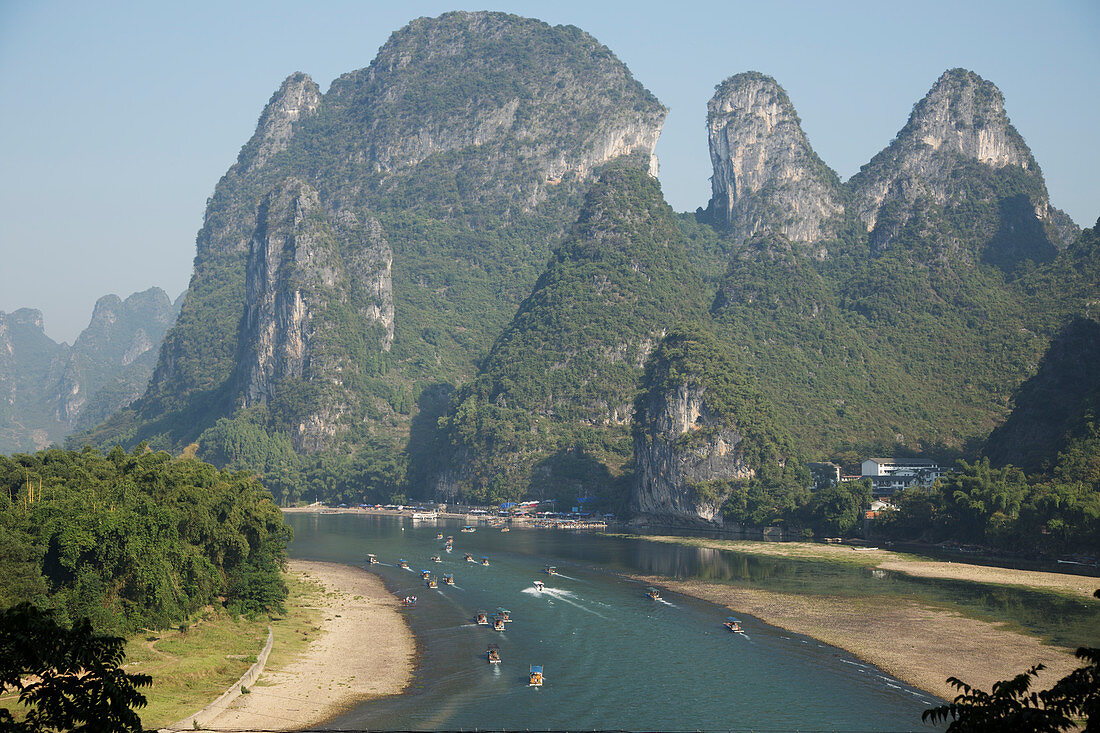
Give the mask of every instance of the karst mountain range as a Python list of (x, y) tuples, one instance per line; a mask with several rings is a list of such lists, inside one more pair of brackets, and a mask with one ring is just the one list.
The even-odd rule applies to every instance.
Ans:
[(1008, 418), (1021, 385), (1038, 374), (1051, 343), (1077, 345), (1100, 300), (1095, 230), (1081, 230), (1049, 200), (1040, 166), (1006, 115), (1000, 90), (970, 70), (951, 69), (934, 81), (893, 140), (845, 182), (813, 151), (791, 100), (776, 80), (757, 72), (739, 73), (720, 82), (704, 113), (713, 167), (711, 200), (694, 213), (676, 213), (661, 196), (654, 151), (667, 110), (607, 48), (581, 30), (503, 14), (458, 12), (415, 20), (392, 35), (368, 67), (339, 76), (324, 93), (308, 75), (294, 72), (275, 92), (236, 161), (214, 188), (198, 238), (192, 278), (144, 395), (69, 441), (180, 450), (193, 442), (206, 460), (259, 473), (282, 501), (310, 496), (388, 498), (390, 492), (479, 503), (552, 495), (597, 496), (605, 506), (712, 521), (723, 498), (707, 492), (717, 479), (748, 480), (847, 452), (954, 454), (976, 449)]

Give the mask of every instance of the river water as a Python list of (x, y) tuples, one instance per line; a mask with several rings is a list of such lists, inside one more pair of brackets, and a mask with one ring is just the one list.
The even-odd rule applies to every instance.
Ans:
[[(1048, 624), (1095, 629), (1095, 609), (1043, 599), (1053, 607), (1030, 609), (1026, 596), (993, 594), (889, 577), (861, 569), (836, 568), (823, 574), (821, 565), (765, 560), (718, 551), (661, 544), (636, 539), (518, 528), (506, 533), (481, 525), (475, 533), (460, 533), (461, 523), (371, 515), (288, 514), (295, 533), (291, 557), (364, 566), (366, 553), (375, 553), (383, 564), (372, 566), (396, 595), (417, 594), (417, 606), (404, 610), (420, 645), (420, 665), (407, 695), (362, 704), (331, 723), (335, 729), (500, 729), (819, 730), (874, 731), (931, 730), (920, 722), (920, 711), (940, 702), (837, 649), (741, 615), (747, 634), (730, 634), (723, 626), (726, 609), (665, 591), (660, 602), (645, 597), (643, 586), (616, 573), (656, 574), (737, 582), (792, 592), (810, 592), (815, 584), (824, 592), (952, 595), (995, 618), (1014, 608), (1021, 627), (1041, 616)], [(473, 623), (478, 610), (492, 611), (506, 606), (514, 619), (503, 633)], [(430, 591), (420, 578), (420, 569), (431, 570), (436, 579), (453, 572), (457, 584)], [(546, 681), (542, 688), (527, 687), (529, 665), (543, 665)], [(488, 644), (499, 644), (503, 663), (489, 666), (484, 655)], [(436, 533), (455, 536), (453, 553), (444, 553)], [(490, 558), (488, 567), (463, 560), (466, 553)], [(562, 575), (550, 577), (542, 570), (554, 564)], [(396, 567), (400, 557), (411, 563), (408, 571)], [(535, 579), (547, 584), (543, 592), (534, 589)], [(442, 555), (443, 563), (430, 562), (432, 554)]]

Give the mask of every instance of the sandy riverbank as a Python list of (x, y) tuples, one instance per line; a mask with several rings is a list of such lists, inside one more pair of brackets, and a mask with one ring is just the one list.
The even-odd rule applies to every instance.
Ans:
[[(1035, 637), (1007, 629), (1007, 625), (974, 619), (952, 611), (896, 597), (874, 596), (861, 598), (799, 595), (699, 581), (678, 581), (659, 577), (635, 576), (638, 580), (723, 605), (736, 613), (751, 615), (780, 628), (814, 638), (843, 649), (906, 682), (945, 699), (952, 699), (958, 692), (945, 682), (950, 675), (988, 691), (994, 682), (1013, 677), (1037, 663), (1045, 665), (1035, 689), (1043, 689), (1080, 665), (1070, 650), (1046, 645)], [(643, 538), (652, 541), (720, 549), (749, 554), (815, 561), (851, 563), (921, 577), (950, 579), (986, 584), (1020, 587), (1089, 598), (1100, 585), (1100, 579), (1088, 576), (1012, 569), (930, 560), (877, 548), (859, 549), (846, 546), (811, 543), (769, 543), (660, 536)]]
[(651, 536), (637, 535), (637, 539), (641, 540), (733, 551), (738, 553), (801, 560), (839, 562), (898, 572), (916, 577), (933, 578), (1026, 588), (1088, 598), (1100, 587), (1100, 578), (1069, 573), (1034, 571), (926, 559), (913, 555), (880, 548), (804, 542), (762, 542), (669, 536)]
[(639, 581), (725, 606), (736, 614), (751, 615), (781, 629), (808, 636), (845, 650), (907, 683), (949, 701), (958, 693), (945, 681), (953, 675), (972, 685), (988, 691), (994, 682), (1015, 676), (1038, 662), (1044, 664), (1036, 689), (1045, 688), (1080, 665), (1069, 650), (1045, 645), (1036, 638), (1004, 629), (1001, 625), (968, 618), (953, 612), (890, 597), (846, 598), (794, 595), (699, 581), (678, 581), (656, 576), (633, 576)]
[(288, 571), (315, 579), (324, 586), (325, 592), (319, 604), (323, 615), (323, 634), (310, 644), (305, 654), (281, 669), (267, 668), (249, 694), (243, 695), (224, 713), (209, 724), (212, 729), (253, 730), (292, 730), (315, 725), (333, 717), (358, 701), (399, 693), (410, 683), (415, 655), (415, 640), (395, 598), (388, 592), (379, 578), (361, 569), (340, 564), (292, 560)]

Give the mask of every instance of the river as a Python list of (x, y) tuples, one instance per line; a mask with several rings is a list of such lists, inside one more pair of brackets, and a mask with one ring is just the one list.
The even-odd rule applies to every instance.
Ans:
[[(362, 704), (332, 722), (334, 729), (479, 729), (844, 730), (849, 731), (930, 730), (920, 722), (920, 712), (939, 701), (834, 648), (740, 615), (747, 634), (730, 634), (722, 625), (728, 612), (717, 606), (666, 591), (659, 602), (645, 597), (645, 588), (618, 573), (662, 574), (672, 577), (716, 577), (787, 588), (811, 582), (797, 563), (749, 559), (728, 553), (605, 536), (518, 528), (508, 533), (481, 525), (474, 533), (461, 533), (461, 523), (371, 515), (291, 514), (286, 518), (295, 530), (292, 557), (365, 566), (365, 554), (374, 552), (382, 563), (372, 567), (397, 596), (418, 595), (417, 606), (405, 611), (419, 643), (420, 665), (407, 695)], [(473, 623), (478, 610), (492, 611), (506, 606), (514, 618), (501, 633)], [(861, 569), (840, 569), (834, 574), (809, 573), (831, 590), (853, 588)], [(893, 587), (904, 581), (865, 574), (876, 592), (912, 593), (912, 589)], [(430, 591), (420, 578), (420, 569), (430, 570), (436, 579), (453, 572), (457, 584)], [(526, 686), (530, 664), (544, 667), (545, 683), (540, 689)], [(491, 642), (499, 645), (503, 663), (488, 665), (484, 653)], [(454, 551), (446, 554), (436, 532), (455, 536)], [(463, 560), (466, 553), (490, 558), (488, 567)], [(545, 575), (545, 566), (555, 565), (561, 575)], [(396, 567), (400, 557), (409, 560), (409, 571)], [(536, 579), (545, 582), (545, 591), (535, 590)], [(435, 553), (444, 559), (440, 564), (429, 561)]]

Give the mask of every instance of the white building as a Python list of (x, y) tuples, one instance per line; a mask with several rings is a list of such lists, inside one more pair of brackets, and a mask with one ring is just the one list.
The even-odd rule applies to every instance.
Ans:
[(871, 479), (872, 495), (889, 495), (914, 485), (929, 486), (946, 472), (935, 461), (924, 459), (914, 459), (870, 458), (862, 462), (862, 477)]

